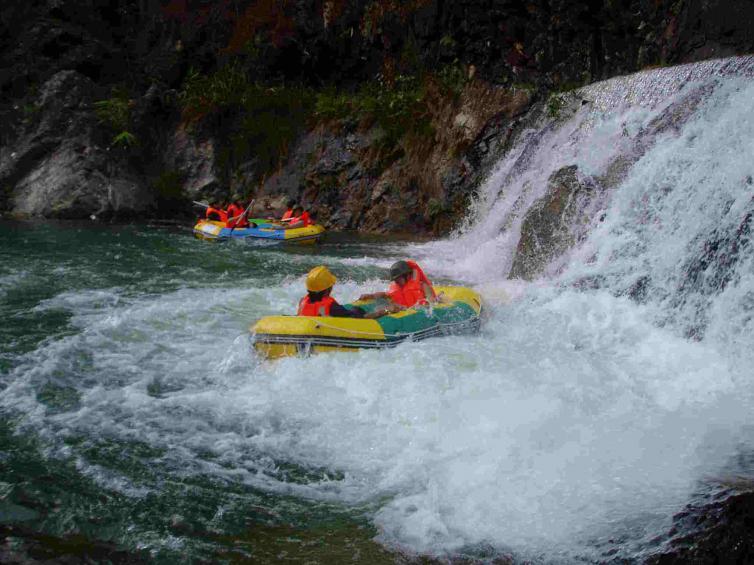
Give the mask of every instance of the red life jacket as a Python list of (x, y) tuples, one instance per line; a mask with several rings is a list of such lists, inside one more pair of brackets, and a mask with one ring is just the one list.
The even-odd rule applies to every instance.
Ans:
[(330, 316), (330, 310), (335, 301), (331, 296), (325, 296), (322, 300), (315, 302), (309, 302), (309, 297), (308, 295), (300, 300), (297, 315), (302, 316)]
[(226, 228), (234, 228), (239, 226), (239, 219), (231, 219), (242, 214), (245, 211), (234, 204), (230, 204), (227, 209), (227, 213)]
[(208, 207), (206, 211), (206, 218), (210, 220), (218, 221), (227, 222), (228, 216), (227, 212), (224, 210), (212, 207)]
[(392, 301), (407, 308), (410, 308), (417, 304), (427, 304), (427, 299), (424, 290), (427, 286), (431, 293), (431, 298), (436, 298), (436, 294), (431, 283), (417, 263), (413, 261), (409, 260), (407, 262), (412, 270), (412, 274), (409, 280), (401, 287), (396, 282), (392, 282), (389, 287), (387, 292)]
[(308, 213), (309, 212), (304, 211), (301, 216), (296, 217), (291, 219), (290, 224), (295, 224), (301, 221), (305, 224), (300, 227), (306, 227), (313, 224)]
[(293, 211), (292, 209), (288, 209), (283, 215), (281, 219), (283, 220), (287, 220), (292, 217)]

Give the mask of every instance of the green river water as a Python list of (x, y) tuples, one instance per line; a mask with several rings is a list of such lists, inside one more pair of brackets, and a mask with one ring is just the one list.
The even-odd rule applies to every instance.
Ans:
[[(230, 433), (247, 437), (284, 424), (271, 419), (248, 431), (242, 413), (223, 421), (214, 410), (223, 410), (223, 395), (238, 393), (238, 383), (266, 377), (249, 349), (245, 329), (262, 314), (293, 311), (304, 272), (319, 263), (335, 260), (337, 275), (357, 285), (371, 279), (376, 289), (383, 269), (364, 256), (390, 259), (377, 240), (333, 235), (327, 245), (254, 247), (238, 243), (212, 244), (193, 239), (188, 229), (162, 226), (6, 222), (0, 225), (1, 272), (0, 385), (4, 400), (0, 415), (0, 521), (9, 537), (5, 548), (38, 558), (94, 556), (95, 560), (174, 562), (201, 561), (273, 561), (281, 558), (304, 562), (393, 562), (397, 555), (371, 539), (378, 533), (367, 517), (379, 501), (345, 504), (295, 493), (296, 485), (342, 480), (341, 471), (287, 460), (284, 451), (235, 445), (228, 449), (250, 452), (224, 459), (221, 444)], [(183, 394), (207, 397), (210, 408), (203, 411), (199, 404), (162, 402)], [(205, 427), (214, 428), (206, 442), (193, 444), (187, 435), (202, 434)], [(247, 480), (249, 474), (267, 475), (269, 487)], [(356, 258), (354, 265), (338, 264), (337, 259)], [(160, 439), (160, 428), (173, 430)], [(128, 401), (129, 393), (141, 399)]]

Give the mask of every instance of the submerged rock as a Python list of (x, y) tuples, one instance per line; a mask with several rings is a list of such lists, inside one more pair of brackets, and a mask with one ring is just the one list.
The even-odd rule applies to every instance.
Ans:
[(674, 517), (674, 528), (670, 533), (673, 538), (668, 542), (669, 550), (645, 560), (648, 565), (667, 565), (691, 563), (754, 563), (754, 493), (748, 492), (727, 497), (721, 496), (720, 500), (701, 506), (691, 506)]
[(594, 216), (602, 189), (591, 179), (580, 177), (576, 164), (558, 170), (550, 176), (546, 195), (540, 199), (527, 211), (521, 230), (521, 235), (509, 277), (531, 280), (543, 272), (550, 263), (586, 235), (588, 226)]

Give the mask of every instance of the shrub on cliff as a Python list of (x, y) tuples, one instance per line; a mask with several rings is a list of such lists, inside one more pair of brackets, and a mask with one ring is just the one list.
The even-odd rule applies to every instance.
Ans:
[(326, 121), (354, 121), (366, 127), (377, 125), (384, 133), (382, 142), (388, 146), (395, 146), (404, 137), (408, 135), (426, 136), (432, 133), (430, 118), (426, 104), (426, 94), (424, 81), (417, 77), (398, 75), (391, 84), (379, 80), (364, 84), (354, 93), (337, 92), (334, 88), (317, 93), (315, 108), (315, 118)]
[(127, 91), (121, 87), (113, 89), (111, 98), (94, 102), (94, 109), (97, 116), (101, 123), (106, 125), (115, 132), (112, 141), (112, 145), (124, 147), (130, 147), (136, 145), (138, 141), (137, 137), (131, 132), (131, 110), (136, 103), (129, 96)]
[(260, 84), (251, 80), (247, 72), (238, 61), (222, 66), (215, 72), (207, 75), (191, 70), (180, 93), (179, 98), (183, 120), (191, 127), (203, 123), (223, 133), (222, 137), (229, 141), (221, 151), (222, 166), (230, 170), (252, 156), (257, 159), (263, 172), (276, 167), (281, 156), (285, 155), (290, 144), (306, 125), (313, 111), (314, 97), (310, 89), (298, 86)]

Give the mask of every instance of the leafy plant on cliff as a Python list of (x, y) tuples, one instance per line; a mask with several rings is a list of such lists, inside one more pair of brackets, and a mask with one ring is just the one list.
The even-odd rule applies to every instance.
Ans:
[(197, 122), (209, 115), (225, 109), (236, 107), (242, 107), (249, 97), (252, 86), (244, 70), (239, 63), (234, 62), (222, 67), (217, 71), (209, 75), (202, 74), (194, 68), (190, 69), (179, 96), (183, 117), (186, 122), (191, 123)]
[(179, 97), (183, 118), (187, 124), (193, 125), (206, 120), (222, 131), (227, 142), (220, 152), (221, 165), (229, 171), (252, 157), (256, 159), (262, 171), (266, 172), (277, 166), (280, 157), (285, 155), (290, 144), (306, 124), (314, 109), (314, 96), (309, 89), (297, 86), (258, 84), (249, 79), (248, 74), (239, 62), (233, 62), (208, 75), (193, 70), (189, 73)]
[(551, 95), (548, 99), (547, 104), (547, 112), (550, 117), (557, 119), (560, 115), (565, 103), (564, 99), (562, 94), (556, 93)]
[(100, 122), (116, 132), (112, 139), (112, 145), (123, 147), (132, 147), (138, 143), (138, 139), (131, 131), (131, 110), (136, 103), (129, 96), (127, 90), (120, 88), (113, 89), (111, 98), (94, 102), (94, 110)]
[(414, 76), (398, 75), (392, 83), (388, 84), (383, 81), (376, 81), (363, 85), (358, 91), (349, 94), (330, 89), (317, 94), (315, 108), (315, 117), (322, 120), (357, 121), (366, 126), (377, 125), (383, 132), (383, 144), (392, 148), (405, 136), (429, 136), (432, 132), (430, 117), (425, 100), (426, 94), (423, 81)]
[(152, 187), (157, 196), (158, 200), (164, 203), (169, 204), (182, 200), (183, 196), (182, 191), (182, 176), (178, 171), (172, 170), (168, 170), (161, 173), (152, 183)]

